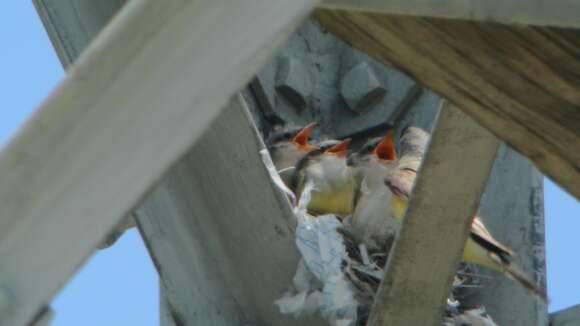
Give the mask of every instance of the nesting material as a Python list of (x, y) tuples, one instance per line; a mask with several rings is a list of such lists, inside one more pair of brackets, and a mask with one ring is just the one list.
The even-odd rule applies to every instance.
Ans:
[(356, 319), (358, 303), (355, 297), (355, 289), (350, 281), (343, 272), (343, 261), (347, 256), (341, 236), (336, 230), (342, 225), (334, 215), (325, 215), (314, 218), (306, 214), (300, 218), (296, 232), (296, 243), (302, 255), (302, 259), (299, 264), (293, 280), (293, 288), (280, 299), (276, 301), (282, 313), (288, 313), (297, 316), (318, 312), (333, 325), (352, 325)]
[[(297, 212), (298, 226), (296, 230), (296, 243), (302, 256), (295, 275), (291, 289), (281, 298), (275, 302), (283, 314), (291, 314), (296, 317), (318, 313), (332, 325), (349, 326), (361, 326), (366, 324), (375, 295), (384, 274), (384, 268), (393, 239), (380, 248), (368, 248), (363, 244), (357, 243), (338, 217), (331, 215), (313, 217), (303, 212)], [(482, 306), (468, 307), (461, 305), (464, 289), (480, 286), (480, 278), (469, 265), (462, 264), (454, 280), (452, 292), (448, 300), (443, 326), (465, 325), (497, 326)]]
[(354, 298), (355, 292), (351, 282), (345, 277), (342, 266), (344, 259), (348, 257), (342, 236), (337, 230), (342, 227), (342, 223), (333, 215), (323, 215), (315, 217), (308, 214), (306, 207), (310, 199), (310, 195), (315, 186), (311, 182), (306, 182), (298, 205), (294, 210), (298, 223), (295, 237), (297, 246), (302, 256), (293, 280), (293, 287), (281, 298), (275, 302), (279, 307), (281, 312), (298, 316), (305, 314), (311, 314), (317, 311), (332, 325), (343, 326), (354, 325), (358, 303)]
[[(343, 218), (330, 214), (314, 217), (306, 212), (311, 192), (316, 189), (312, 182), (306, 182), (299, 201), (284, 184), (264, 149), (261, 154), (276, 186), (286, 193), (293, 206), (297, 221), (295, 240), (302, 257), (299, 263), (290, 290), (275, 302), (282, 314), (290, 314), (296, 317), (318, 313), (332, 325), (339, 326), (361, 326), (366, 325), (374, 299), (385, 272), (384, 268), (396, 236), (397, 227), (375, 236), (369, 237), (361, 236), (360, 227), (353, 223), (351, 216)], [(480, 278), (472, 267), (462, 264), (455, 277), (442, 324), (446, 326), (465, 325), (497, 326), (487, 314), (483, 306), (467, 307), (461, 303), (466, 288), (481, 287)], [(411, 151), (421, 152), (421, 146), (407, 142)], [(387, 225), (364, 225), (362, 230), (387, 227)], [(413, 159), (405, 163), (415, 167), (419, 159)], [(401, 143), (406, 144), (404, 138)]]

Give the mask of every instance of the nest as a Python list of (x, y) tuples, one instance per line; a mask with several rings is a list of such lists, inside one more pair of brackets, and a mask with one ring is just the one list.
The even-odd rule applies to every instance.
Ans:
[[(343, 238), (346, 252), (348, 257), (342, 261), (342, 270), (345, 276), (352, 284), (356, 291), (355, 298), (359, 304), (357, 311), (357, 317), (356, 326), (362, 326), (366, 325), (370, 312), (371, 307), (385, 271), (383, 270), (395, 239), (394, 234), (378, 247), (367, 248), (364, 244), (359, 243), (345, 226), (336, 230)], [(479, 324), (489, 326), (496, 325), (487, 313), (482, 305), (475, 306), (462, 304), (462, 300), (468, 296), (467, 289), (481, 287), (484, 276), (479, 274), (477, 268), (469, 264), (461, 263), (455, 276), (447, 303), (444, 320), (442, 325), (446, 326)]]

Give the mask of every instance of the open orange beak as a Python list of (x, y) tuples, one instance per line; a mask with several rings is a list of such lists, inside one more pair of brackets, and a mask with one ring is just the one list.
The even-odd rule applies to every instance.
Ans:
[(397, 159), (397, 157), (394, 140), (394, 135), (393, 130), (390, 130), (380, 143), (376, 147), (373, 152), (374, 155), (381, 160), (393, 161)]
[(297, 135), (293, 138), (292, 142), (298, 146), (300, 148), (305, 151), (309, 152), (317, 148), (313, 146), (311, 146), (308, 142), (310, 137), (313, 131), (317, 124), (313, 122), (304, 127)]
[(341, 157), (346, 157), (348, 152), (348, 148), (351, 142), (351, 138), (347, 138), (338, 144), (332, 147), (325, 151), (325, 153), (327, 153), (335, 155)]

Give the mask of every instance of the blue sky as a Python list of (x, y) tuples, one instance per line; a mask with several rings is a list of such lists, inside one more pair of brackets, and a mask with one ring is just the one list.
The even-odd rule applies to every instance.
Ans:
[[(158, 283), (157, 276), (138, 233), (132, 229), (112, 249), (96, 253), (55, 300), (53, 306), (56, 311), (55, 326), (130, 325), (158, 325)], [(50, 92), (63, 76), (63, 71), (33, 6), (31, 1), (6, 1), (0, 11), (0, 36), (3, 46), (0, 52), (0, 95), (0, 146), (3, 146), (25, 120)], [(578, 251), (580, 247), (580, 206), (576, 200), (562, 191), (548, 180), (545, 185), (546, 226), (549, 295), (551, 300), (550, 312), (580, 303), (580, 287), (578, 279), (580, 272), (580, 261)]]

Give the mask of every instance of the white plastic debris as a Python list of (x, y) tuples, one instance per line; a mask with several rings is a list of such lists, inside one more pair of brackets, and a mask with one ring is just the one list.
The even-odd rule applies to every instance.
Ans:
[(302, 257), (293, 281), (294, 290), (287, 293), (276, 302), (281, 312), (295, 315), (310, 314), (318, 310), (322, 317), (329, 321), (331, 325), (342, 326), (348, 326), (355, 325), (356, 319), (356, 313), (358, 305), (355, 299), (352, 284), (347, 280), (342, 271), (342, 261), (348, 259), (342, 237), (336, 230), (343, 225), (334, 215), (325, 215), (313, 217), (306, 213), (306, 206), (309, 200), (310, 193), (313, 188), (312, 184), (307, 184), (300, 199), (299, 204), (295, 211), (298, 221), (296, 232), (296, 243)]
[(473, 309), (467, 310), (457, 316), (450, 318), (446, 320), (444, 325), (457, 326), (467, 325), (474, 326), (498, 326), (493, 320), (487, 313), (484, 307), (480, 307)]
[[(315, 188), (313, 183), (306, 183), (299, 200), (285, 185), (271, 161), (267, 151), (261, 151), (262, 158), (271, 175), (275, 185), (290, 197), (297, 220), (297, 225), (295, 237), (296, 244), (302, 256), (293, 279), (292, 289), (275, 302), (282, 314), (289, 314), (296, 317), (318, 313), (333, 326), (355, 326), (357, 322), (357, 312), (359, 307), (367, 311), (374, 297), (376, 289), (384, 274), (383, 268), (371, 259), (367, 245), (356, 241), (352, 243), (352, 235), (347, 242), (350, 247), (356, 248), (360, 257), (351, 259), (348, 255), (345, 245), (345, 236), (337, 231), (340, 227), (348, 231), (349, 223), (345, 225), (335, 216), (330, 214), (313, 217), (307, 213), (307, 206), (310, 200), (310, 194)], [(447, 316), (443, 322), (443, 326), (497, 326), (483, 307), (468, 310), (460, 312), (461, 303), (452, 297), (447, 302)], [(469, 287), (464, 280), (456, 277), (454, 288)], [(374, 287), (365, 282), (365, 275), (374, 278)], [(461, 270), (460, 275), (471, 276)], [(382, 256), (389, 254), (387, 250)], [(376, 251), (372, 253), (377, 257)], [(361, 316), (363, 321), (366, 316)]]
[(272, 161), (268, 151), (265, 147), (264, 149), (260, 150), (260, 155), (263, 162), (268, 171), (273, 182), (276, 187), (277, 187), (288, 196), (293, 206), (296, 206), (297, 202), (295, 194), (285, 185), (279, 173), (281, 171), (277, 171)]
[(342, 225), (334, 215), (325, 215), (314, 218), (304, 214), (298, 221), (298, 226), (296, 232), (296, 243), (303, 258), (300, 263), (294, 278), (294, 291), (287, 293), (280, 299), (276, 301), (282, 313), (292, 314), (296, 316), (313, 313), (318, 310), (322, 317), (328, 320), (332, 325), (351, 326), (356, 322), (357, 305), (351, 283), (346, 279), (341, 269), (342, 262), (347, 256), (341, 235), (335, 230)]

